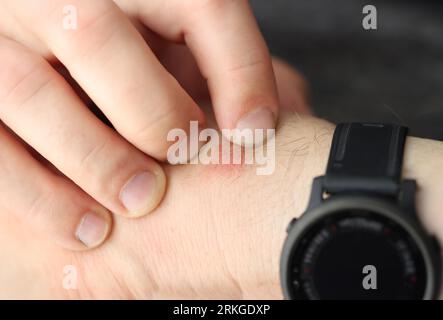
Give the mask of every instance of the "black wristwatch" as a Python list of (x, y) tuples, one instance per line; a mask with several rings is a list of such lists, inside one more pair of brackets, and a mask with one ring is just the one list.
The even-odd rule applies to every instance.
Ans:
[(434, 299), (438, 293), (440, 286), (440, 248), (435, 237), (428, 234), (418, 219), (415, 208), (416, 180), (401, 180), (403, 153), (408, 128), (400, 126), (368, 123), (350, 123), (337, 125), (334, 135), (326, 175), (314, 179), (308, 208), (301, 218), (291, 221), (281, 257), (281, 281), (285, 298), (290, 299)]

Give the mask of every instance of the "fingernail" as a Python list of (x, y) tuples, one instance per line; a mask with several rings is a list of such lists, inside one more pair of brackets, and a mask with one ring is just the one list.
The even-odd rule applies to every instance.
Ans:
[(106, 237), (109, 229), (109, 225), (107, 220), (102, 216), (93, 212), (89, 212), (84, 215), (79, 224), (76, 230), (76, 235), (77, 239), (81, 241), (85, 245), (90, 248), (94, 247), (102, 243)]
[(253, 137), (255, 134), (255, 130), (260, 129), (264, 130), (263, 134), (259, 134), (253, 141), (243, 141), (242, 143), (241, 137), (235, 137), (233, 142), (237, 144), (250, 145), (261, 145), (266, 134), (266, 129), (275, 129), (275, 119), (274, 115), (270, 109), (264, 107), (260, 107), (248, 113), (240, 119), (237, 123), (236, 129), (238, 130), (239, 134), (246, 129), (252, 130)]
[(138, 174), (132, 177), (123, 187), (120, 194), (120, 199), (123, 205), (132, 217), (137, 217), (148, 213), (157, 206), (161, 199), (164, 192), (164, 176), (162, 178), (163, 172), (155, 174), (147, 171)]

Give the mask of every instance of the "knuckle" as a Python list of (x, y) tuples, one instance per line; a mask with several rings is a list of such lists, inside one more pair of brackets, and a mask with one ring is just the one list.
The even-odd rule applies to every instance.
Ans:
[(56, 198), (56, 194), (54, 190), (52, 182), (46, 181), (46, 187), (40, 189), (38, 194), (33, 198), (29, 204), (28, 209), (24, 214), (26, 219), (37, 221), (41, 221), (41, 224), (44, 225), (49, 221), (56, 221), (57, 207), (58, 200)]
[(118, 12), (113, 1), (95, 0), (91, 7), (90, 3), (84, 4), (85, 9), (80, 8), (79, 11), (83, 12), (79, 19), (77, 28), (75, 30), (63, 31), (57, 39), (56, 46), (61, 48), (61, 50), (73, 60), (83, 59), (90, 59), (94, 53), (99, 52), (101, 48), (105, 47), (108, 42), (120, 28), (116, 21), (118, 21)]
[(103, 143), (98, 144), (94, 144), (91, 148), (87, 149), (81, 157), (79, 163), (79, 172), (89, 172), (94, 170), (96, 165), (97, 165), (97, 161), (101, 160), (102, 156), (103, 150), (106, 149), (107, 143), (106, 141), (101, 142)]
[(78, 163), (75, 174), (78, 180), (79, 184), (84, 185), (89, 193), (103, 197), (104, 201), (108, 201), (113, 198), (118, 194), (119, 187), (118, 182), (120, 176), (126, 174), (128, 167), (130, 167), (132, 152), (127, 148), (116, 145), (113, 139), (109, 139), (91, 147), (90, 149), (85, 151)]
[(232, 2), (237, 1), (235, 0), (196, 0), (198, 1), (194, 1), (193, 4), (198, 7), (206, 9), (218, 9)]
[(47, 66), (44, 59), (21, 50), (14, 45), (0, 43), (0, 98), (1, 106), (11, 103), (18, 104), (22, 104), (40, 91), (50, 80), (49, 74), (47, 71)]
[(195, 0), (193, 1), (183, 1), (183, 5), (184, 5), (187, 13), (196, 13), (199, 15), (193, 17), (205, 16), (199, 14), (202, 13), (212, 17), (216, 17), (227, 12), (235, 12), (249, 7), (249, 0)]
[(186, 29), (200, 28), (200, 21), (205, 19), (209, 17), (216, 17), (220, 14), (227, 10), (225, 9), (234, 3), (245, 0), (195, 0), (193, 1), (182, 1), (181, 13), (179, 15), (181, 21), (182, 19), (182, 23), (187, 26)]
[(177, 127), (181, 120), (177, 119), (177, 114), (173, 109), (168, 108), (151, 117), (147, 120), (142, 121), (137, 124), (132, 126), (130, 136), (132, 141), (136, 146), (154, 157), (162, 157), (166, 155), (166, 151), (169, 144), (167, 141), (167, 137), (168, 131), (176, 127)]
[(256, 54), (236, 63), (229, 67), (228, 71), (233, 73), (238, 72), (246, 71), (251, 69), (253, 68), (257, 68), (268, 67), (269, 65), (268, 60), (270, 59), (261, 54)]

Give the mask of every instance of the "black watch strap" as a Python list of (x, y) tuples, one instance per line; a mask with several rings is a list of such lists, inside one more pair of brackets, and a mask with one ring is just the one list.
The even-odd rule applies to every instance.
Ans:
[(396, 196), (399, 190), (404, 148), (408, 128), (397, 125), (376, 124), (368, 123), (346, 123), (337, 125), (333, 138), (332, 146), (326, 173), (323, 180), (324, 191), (330, 194), (345, 193), (375, 193), (388, 196)]

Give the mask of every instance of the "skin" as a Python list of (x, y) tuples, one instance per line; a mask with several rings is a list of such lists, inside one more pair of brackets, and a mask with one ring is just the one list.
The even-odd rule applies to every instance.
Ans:
[[(165, 173), (157, 161), (165, 161), (169, 144), (166, 137), (170, 129), (181, 128), (187, 131), (191, 120), (198, 121), (204, 128), (206, 120), (199, 103), (204, 95), (211, 100), (219, 128), (274, 128), (278, 113), (278, 95), (270, 56), (247, 1), (203, 0), (182, 1), (178, 0), (93, 0), (76, 0), (67, 2), (63, 0), (19, 1), (0, 0), (0, 109), (2, 152), (0, 175), (6, 180), (0, 186), (0, 204), (42, 233), (50, 235), (57, 244), (73, 250), (82, 250), (98, 246), (105, 240), (111, 229), (111, 213), (128, 217), (138, 217), (149, 213), (161, 202), (167, 186)], [(64, 10), (67, 4), (76, 9), (78, 19), (77, 28), (73, 30), (62, 27), (68, 15)], [(116, 130), (109, 128), (97, 116), (102, 113)], [(258, 110), (262, 117), (247, 117)], [(92, 225), (96, 226), (85, 233), (84, 227)], [(25, 216), (20, 212), (33, 212)]]
[[(159, 299), (163, 298), (210, 299), (282, 299), (279, 281), (279, 259), (287, 225), (292, 218), (300, 216), (306, 208), (313, 178), (324, 173), (329, 152), (334, 126), (326, 121), (294, 112), (294, 105), (284, 107), (276, 135), (276, 171), (270, 175), (257, 177), (254, 165), (242, 165), (233, 170), (228, 167), (196, 165), (166, 166), (165, 170), (170, 178), (168, 191), (162, 203), (150, 218), (137, 221), (116, 217), (116, 226), (106, 244), (92, 251), (77, 253), (64, 250), (32, 231), (28, 224), (7, 213), (0, 215), (0, 258), (3, 262), (0, 266), (0, 298), (122, 298)], [(419, 187), (417, 198), (419, 217), (429, 232), (434, 233), (443, 243), (442, 188), (443, 142), (408, 137), (405, 148), (403, 177), (416, 179)], [(66, 265), (73, 265), (77, 270), (78, 282), (76, 291), (63, 289), (63, 270)], [(291, 101), (294, 90), (281, 90), (282, 100)], [(305, 100), (298, 100), (298, 105), (306, 104)]]

